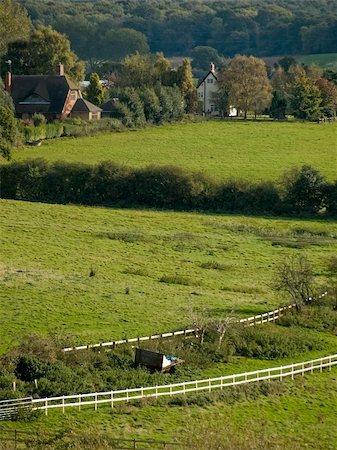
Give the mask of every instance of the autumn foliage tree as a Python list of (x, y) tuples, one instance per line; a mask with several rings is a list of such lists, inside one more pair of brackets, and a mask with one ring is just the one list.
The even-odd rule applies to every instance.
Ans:
[(261, 112), (270, 105), (272, 91), (270, 82), (268, 78), (265, 64), (261, 59), (250, 56), (237, 55), (230, 63), (228, 67), (224, 72), (219, 82), (221, 88), (227, 89), (229, 104), (234, 106), (243, 111), (245, 119), (249, 111), (256, 113)]

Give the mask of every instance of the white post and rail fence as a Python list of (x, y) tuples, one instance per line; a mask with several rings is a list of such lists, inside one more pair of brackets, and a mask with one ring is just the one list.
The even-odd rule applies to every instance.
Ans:
[(96, 411), (100, 405), (107, 405), (112, 408), (118, 403), (151, 398), (156, 398), (167, 396), (184, 395), (188, 393), (205, 391), (209, 392), (232, 386), (237, 386), (254, 382), (277, 380), (281, 381), (285, 378), (291, 377), (293, 380), (295, 375), (300, 375), (304, 376), (307, 373), (311, 374), (315, 371), (322, 371), (326, 368), (330, 371), (332, 367), (337, 365), (337, 354), (335, 354), (317, 359), (254, 371), (211, 378), (158, 386), (144, 387), (126, 389), (104, 392), (86, 393), (82, 394), (35, 399), (31, 398), (25, 399), (6, 400), (0, 403), (0, 418), (7, 419), (20, 408), (27, 408), (28, 404), (32, 410), (43, 410), (47, 416), (50, 409), (61, 409), (64, 414), (66, 408), (76, 408), (80, 411), (82, 407), (93, 406)]
[[(187, 329), (148, 336), (125, 339), (108, 342), (103, 342), (99, 343), (63, 348), (63, 352), (68, 352), (73, 351), (107, 347), (108, 348), (115, 347), (122, 344), (136, 344), (145, 341), (181, 336), (196, 335), (200, 329), (196, 328)], [(274, 322), (283, 316), (288, 311), (296, 307), (296, 304), (294, 303), (268, 312), (247, 318), (239, 319), (237, 322), (247, 326), (253, 326), (270, 322)], [(327, 295), (327, 292), (324, 292), (318, 296), (321, 298)], [(312, 300), (312, 297), (307, 300)]]

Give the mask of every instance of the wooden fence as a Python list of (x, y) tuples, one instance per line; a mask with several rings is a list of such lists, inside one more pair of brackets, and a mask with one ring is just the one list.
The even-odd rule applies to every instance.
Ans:
[(266, 381), (276, 379), (281, 381), (286, 377), (294, 378), (294, 375), (299, 374), (303, 375), (308, 372), (313, 373), (315, 369), (322, 372), (323, 368), (327, 368), (331, 371), (331, 367), (337, 365), (337, 353), (318, 359), (277, 367), (219, 377), (158, 386), (133, 388), (106, 392), (100, 392), (75, 395), (53, 397), (31, 400), (33, 410), (43, 410), (47, 416), (49, 409), (62, 409), (63, 414), (66, 408), (71, 407), (77, 407), (80, 411), (82, 407), (93, 405), (95, 410), (101, 405), (106, 404), (113, 408), (116, 403), (166, 396), (180, 395), (195, 392), (205, 391), (210, 392), (215, 389), (222, 389), (229, 386), (235, 386), (253, 382)]
[[(167, 338), (178, 336), (185, 336), (198, 333), (199, 329), (197, 328), (191, 328), (178, 331), (169, 332), (160, 334), (156, 334), (149, 336), (118, 340), (109, 342), (103, 342), (99, 343), (63, 348), (64, 352), (97, 348), (111, 347), (113, 348), (118, 345), (132, 343), (140, 343), (140, 342), (158, 339)], [(270, 322), (274, 322), (284, 315), (285, 312), (297, 306), (294, 304), (290, 304), (269, 312), (268, 312), (251, 317), (238, 320), (238, 322), (248, 326), (253, 326)], [(326, 296), (328, 292), (325, 292), (319, 295), (319, 298)], [(313, 300), (309, 296), (308, 301)]]

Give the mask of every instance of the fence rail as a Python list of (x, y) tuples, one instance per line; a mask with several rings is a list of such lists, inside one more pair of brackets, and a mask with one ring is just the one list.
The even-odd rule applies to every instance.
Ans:
[[(125, 339), (108, 342), (103, 342), (99, 343), (63, 348), (63, 352), (67, 352), (79, 350), (91, 349), (95, 348), (114, 347), (118, 345), (132, 343), (138, 343), (144, 341), (180, 336), (184, 335), (185, 336), (198, 333), (199, 329), (197, 328), (190, 328), (187, 329), (148, 336)], [(272, 311), (261, 314), (251, 317), (238, 320), (239, 323), (250, 326), (272, 322), (274, 322), (284, 315), (285, 312), (297, 306), (293, 304), (287, 305)], [(327, 295), (327, 292), (324, 292), (318, 296), (321, 298)], [(307, 300), (313, 300), (310, 296)]]
[(105, 392), (90, 393), (75, 395), (52, 397), (32, 400), (33, 410), (44, 410), (47, 416), (49, 409), (60, 409), (64, 412), (66, 407), (77, 407), (80, 411), (83, 406), (93, 405), (95, 410), (102, 404), (108, 404), (113, 408), (116, 403), (144, 399), (185, 394), (192, 392), (206, 391), (210, 392), (215, 389), (222, 389), (229, 386), (235, 386), (255, 382), (277, 379), (281, 381), (286, 377), (294, 378), (294, 375), (299, 374), (303, 375), (308, 372), (312, 373), (316, 370), (321, 370), (337, 365), (337, 353), (318, 359), (276, 367), (249, 372), (223, 376), (219, 377), (178, 383), (166, 385), (127, 389)]
[(32, 406), (32, 397), (28, 397), (24, 398), (21, 398), (4, 400), (0, 401), (0, 421), (5, 420), (9, 420), (18, 415), (22, 411), (29, 411)]

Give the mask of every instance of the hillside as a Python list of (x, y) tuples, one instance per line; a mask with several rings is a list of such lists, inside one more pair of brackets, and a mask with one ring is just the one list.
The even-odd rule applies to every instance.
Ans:
[(73, 138), (65, 138), (43, 142), (42, 147), (28, 148), (13, 152), (14, 160), (42, 157), (50, 161), (63, 160), (73, 162), (95, 163), (104, 160), (109, 160), (130, 166), (141, 167), (148, 165), (175, 165), (185, 169), (204, 173), (216, 179), (239, 178), (255, 181), (277, 179), (287, 170), (295, 166), (312, 165), (330, 180), (336, 179), (337, 172), (336, 155), (336, 126), (311, 123), (246, 122), (240, 121), (227, 122), (221, 121), (209, 121), (197, 123), (168, 125), (141, 130), (98, 135), (93, 137)]
[(318, 281), (324, 283), (328, 258), (337, 252), (336, 223), (327, 221), (254, 218), (130, 210), (118, 210), (9, 201), (0, 201), (1, 225), (1, 275), (2, 283), (0, 307), (1, 326), (0, 333), (1, 350), (17, 344), (25, 334), (35, 332), (44, 334), (51, 332), (62, 335), (67, 343), (87, 343), (168, 331), (189, 325), (191, 309), (195, 309), (210, 317), (222, 316), (232, 310), (235, 315), (245, 316), (266, 310), (285, 301), (271, 290), (275, 265), (287, 255), (294, 255), (301, 251), (314, 263)]

